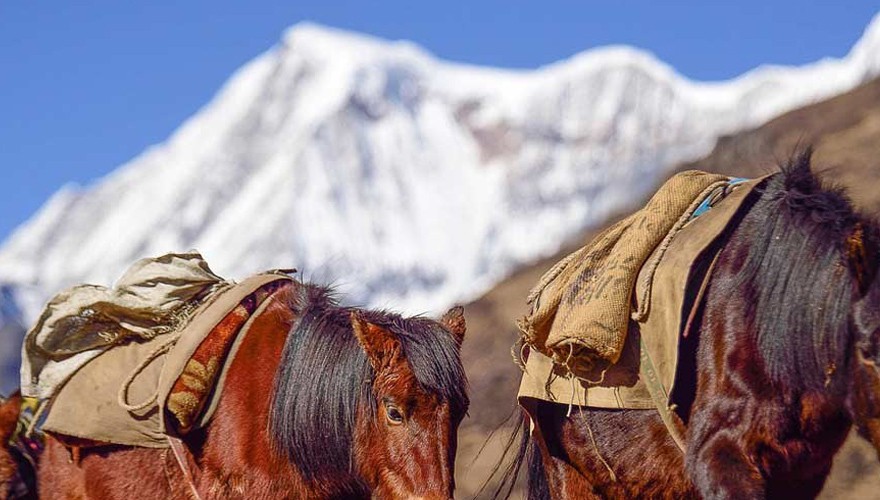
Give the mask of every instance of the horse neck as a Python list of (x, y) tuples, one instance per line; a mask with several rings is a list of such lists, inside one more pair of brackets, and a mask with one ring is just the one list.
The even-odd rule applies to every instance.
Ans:
[(212, 488), (229, 489), (225, 493), (235, 496), (247, 491), (247, 496), (271, 498), (277, 496), (302, 494), (305, 487), (296, 470), (288, 461), (275, 451), (267, 430), (276, 372), (290, 327), (295, 318), (288, 305), (288, 291), (281, 291), (271, 298), (273, 302), (252, 324), (241, 344), (227, 374), (224, 388), (215, 416), (207, 430), (204, 447), (204, 471), (214, 479)]
[[(773, 466), (795, 474), (799, 464), (808, 461), (815, 466), (815, 478), (824, 478), (834, 455), (850, 430), (851, 420), (846, 409), (846, 382), (850, 373), (845, 363), (836, 367), (828, 385), (804, 380), (799, 375), (813, 370), (818, 358), (811, 338), (809, 344), (781, 343), (774, 352), (766, 352), (759, 341), (755, 309), (762, 306), (756, 301), (752, 283), (739, 280), (748, 250), (748, 242), (731, 240), (722, 251), (710, 284), (700, 323), (695, 401), (691, 410), (688, 433), (689, 447), (709, 446), (712, 429), (728, 428), (745, 447), (757, 446), (757, 439), (780, 460)], [(801, 364), (785, 366), (775, 374), (770, 369), (770, 362)], [(778, 347), (803, 349), (796, 356), (789, 356)], [(735, 412), (736, 420), (727, 420), (730, 413)]]

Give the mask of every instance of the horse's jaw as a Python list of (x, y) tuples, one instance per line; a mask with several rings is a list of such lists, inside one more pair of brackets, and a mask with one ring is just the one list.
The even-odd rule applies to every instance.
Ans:
[(847, 400), (847, 405), (850, 416), (858, 431), (859, 435), (871, 443), (880, 460), (880, 371), (872, 360), (863, 355), (864, 354), (858, 348), (854, 357), (854, 367), (851, 378), (852, 382)]
[(875, 419), (871, 419), (859, 426), (859, 430), (861, 435), (872, 444), (878, 456), (878, 460), (880, 460), (880, 418)]

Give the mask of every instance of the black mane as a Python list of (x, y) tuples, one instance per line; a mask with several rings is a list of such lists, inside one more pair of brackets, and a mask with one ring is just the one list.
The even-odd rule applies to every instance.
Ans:
[(743, 221), (740, 233), (751, 237), (748, 255), (738, 280), (746, 294), (747, 317), (753, 318), (757, 346), (773, 381), (789, 387), (823, 388), (834, 374), (845, 373), (851, 342), (849, 320), (853, 304), (858, 297), (857, 278), (847, 256), (847, 240), (860, 227), (872, 227), (856, 213), (849, 199), (839, 187), (824, 185), (810, 170), (811, 149), (795, 156), (767, 181), (761, 197)]
[[(296, 466), (306, 481), (326, 483), (336, 494), (361, 496), (367, 491), (363, 484), (350, 484), (354, 472), (353, 453), (353, 438), (358, 411), (362, 405), (370, 410), (370, 418), (375, 419), (376, 400), (372, 391), (372, 381), (375, 374), (352, 329), (350, 315), (354, 308), (340, 306), (330, 288), (302, 283), (293, 295), (290, 306), (299, 319), (288, 335), (277, 373), (269, 421), (269, 431), (278, 450)], [(436, 322), (422, 317), (404, 318), (397, 314), (385, 311), (358, 310), (362, 318), (395, 334), (401, 345), (402, 352), (423, 389), (450, 403), (453, 411), (462, 413), (467, 409), (466, 379), (459, 357), (459, 345), (452, 335)], [(344, 485), (339, 478), (349, 478)]]

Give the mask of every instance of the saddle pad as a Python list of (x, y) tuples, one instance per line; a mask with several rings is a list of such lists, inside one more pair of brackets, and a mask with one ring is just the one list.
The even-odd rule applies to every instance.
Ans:
[(757, 179), (736, 184), (731, 193), (719, 201), (711, 209), (684, 225), (674, 236), (665, 250), (657, 248), (640, 271), (637, 279), (639, 283), (650, 282), (650, 295), (635, 294), (632, 310), (644, 312), (630, 320), (620, 359), (602, 375), (591, 381), (569, 376), (548, 357), (532, 349), (529, 352), (518, 395), (518, 399), (530, 398), (553, 402), (603, 408), (651, 409), (656, 407), (640, 375), (640, 340), (644, 342), (663, 386), (669, 395), (676, 375), (679, 342), (690, 308), (686, 300), (688, 285), (714, 255), (709, 255), (715, 241), (723, 234), (729, 223), (744, 205), (748, 196), (766, 177)]
[[(211, 400), (219, 396), (219, 391), (212, 390), (224, 366), (231, 362), (232, 356), (227, 356), (236, 337), (245, 333), (250, 323), (268, 303), (272, 293), (282, 286), (292, 283), (292, 277), (275, 273), (266, 273), (251, 277), (227, 290), (199, 308), (175, 340), (160, 336), (145, 342), (132, 342), (118, 346), (101, 354), (71, 376), (52, 401), (42, 429), (53, 434), (78, 438), (77, 443), (105, 444), (109, 443), (159, 448), (167, 447), (165, 408), (174, 419), (176, 431), (187, 431), (196, 422), (205, 422), (211, 415), (198, 415), (205, 407), (212, 411), (215, 406)], [(129, 407), (120, 405), (120, 396)]]

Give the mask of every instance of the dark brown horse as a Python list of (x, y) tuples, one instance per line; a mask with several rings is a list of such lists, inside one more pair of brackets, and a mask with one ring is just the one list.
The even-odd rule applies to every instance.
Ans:
[(856, 213), (842, 190), (823, 185), (810, 170), (810, 152), (795, 157), (763, 185), (748, 211), (738, 220), (718, 258), (694, 331), (689, 337), (695, 370), (689, 378), (696, 379), (681, 415), (686, 425), (686, 452), (680, 452), (655, 410), (612, 410), (578, 407), (569, 415), (566, 405), (543, 402), (537, 405), (534, 432), (525, 421), (520, 453), (514, 469), (528, 460), (529, 498), (812, 498), (819, 493), (830, 470), (832, 460), (853, 425), (880, 451), (880, 279), (876, 278), (880, 246), (880, 228), (876, 222)]
[(466, 383), (458, 352), (466, 329), (461, 308), (452, 309), (439, 322), (420, 317), (405, 318), (392, 313), (340, 307), (328, 288), (298, 283), (271, 296), (272, 304), (255, 320), (230, 367), (216, 413), (207, 427), (185, 438), (192, 485), (169, 450), (113, 446), (85, 449), (77, 455), (49, 436), (38, 469), (38, 490), (41, 498), (249, 498), (452, 498), (457, 429), (468, 408)]

